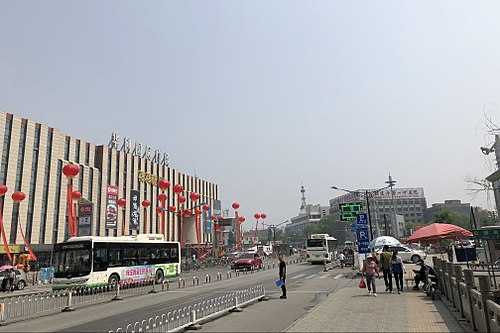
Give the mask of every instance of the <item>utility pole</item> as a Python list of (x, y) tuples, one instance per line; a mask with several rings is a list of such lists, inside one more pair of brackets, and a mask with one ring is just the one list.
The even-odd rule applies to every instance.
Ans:
[(387, 181), (385, 183), (387, 184), (391, 191), (391, 200), (393, 211), (393, 221), (391, 218), (391, 224), (392, 226), (390, 236), (397, 237), (398, 237), (398, 232), (396, 215), (396, 211), (394, 199), (394, 193), (393, 188), (396, 182), (397, 181), (393, 180), (391, 175), (389, 172), (389, 177)]

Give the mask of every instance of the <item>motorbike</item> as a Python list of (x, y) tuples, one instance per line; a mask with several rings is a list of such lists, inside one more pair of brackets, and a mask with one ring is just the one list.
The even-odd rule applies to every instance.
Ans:
[(434, 300), (437, 294), (438, 284), (438, 279), (433, 269), (430, 267), (426, 265), (426, 282), (424, 286), (424, 291), (426, 295), (430, 297)]

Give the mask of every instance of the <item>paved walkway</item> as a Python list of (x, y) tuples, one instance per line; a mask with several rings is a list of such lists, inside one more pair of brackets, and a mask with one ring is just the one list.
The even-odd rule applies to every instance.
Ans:
[(359, 279), (354, 279), (345, 287), (332, 294), (324, 301), (314, 308), (304, 317), (300, 319), (287, 329), (288, 332), (426, 332), (465, 332), (455, 317), (441, 300), (433, 301), (420, 291), (408, 291), (401, 294), (384, 292), (384, 286), (383, 279), (377, 281), (378, 297), (368, 295), (367, 290), (358, 288)]

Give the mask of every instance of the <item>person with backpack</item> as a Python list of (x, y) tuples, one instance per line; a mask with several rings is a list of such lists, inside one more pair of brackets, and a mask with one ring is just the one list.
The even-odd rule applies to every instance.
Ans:
[(398, 294), (400, 294), (403, 290), (403, 274), (405, 269), (401, 258), (396, 250), (394, 250), (392, 255), (391, 262), (391, 269), (395, 279), (397, 288), (398, 290)]

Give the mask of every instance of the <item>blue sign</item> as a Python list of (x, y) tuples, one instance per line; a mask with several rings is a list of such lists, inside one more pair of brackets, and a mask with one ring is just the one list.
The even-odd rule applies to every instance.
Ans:
[(358, 252), (361, 254), (366, 253), (370, 253), (369, 246), (368, 248), (369, 242), (369, 234), (368, 229), (367, 227), (363, 227), (359, 228), (359, 226), (356, 231), (356, 233), (358, 244)]
[(356, 231), (358, 227), (359, 226), (361, 225), (355, 224), (351, 224), (351, 232), (356, 232)]
[(358, 224), (367, 225), (368, 223), (368, 217), (367, 213), (357, 213), (356, 216), (356, 223)]

